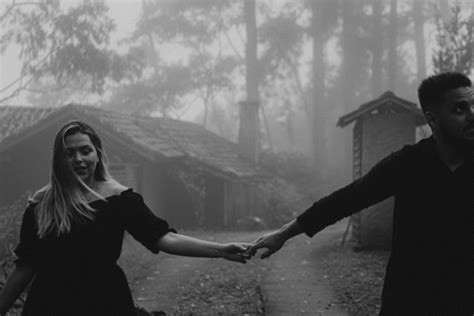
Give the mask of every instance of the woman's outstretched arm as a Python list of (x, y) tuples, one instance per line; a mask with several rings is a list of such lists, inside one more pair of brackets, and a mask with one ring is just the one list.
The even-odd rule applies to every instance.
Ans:
[(169, 232), (157, 241), (157, 249), (170, 254), (185, 256), (196, 257), (223, 258), (233, 261), (245, 263), (249, 256), (245, 254), (246, 251), (250, 245), (246, 243), (220, 243), (207, 241), (180, 234)]
[(1, 316), (5, 315), (10, 308), (26, 287), (32, 280), (35, 275), (35, 273), (32, 267), (28, 265), (23, 264), (16, 267), (12, 273), (9, 277), (0, 295), (0, 314)]

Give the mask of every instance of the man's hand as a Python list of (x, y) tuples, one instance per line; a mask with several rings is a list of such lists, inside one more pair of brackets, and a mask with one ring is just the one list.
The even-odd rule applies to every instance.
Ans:
[(226, 244), (221, 244), (218, 249), (219, 257), (221, 257), (234, 262), (246, 263), (246, 260), (252, 258), (248, 251), (251, 245), (252, 244), (246, 243), (228, 243)]
[(287, 239), (284, 236), (281, 231), (274, 231), (261, 236), (254, 241), (252, 246), (249, 248), (248, 253), (251, 256), (255, 255), (258, 249), (265, 248), (268, 250), (261, 254), (261, 259), (267, 258), (280, 249), (284, 244)]

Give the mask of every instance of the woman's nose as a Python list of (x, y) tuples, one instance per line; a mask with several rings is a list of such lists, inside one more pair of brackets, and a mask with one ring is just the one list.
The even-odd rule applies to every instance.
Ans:
[(76, 152), (73, 157), (73, 161), (78, 162), (84, 161), (83, 160), (83, 158), (80, 152)]

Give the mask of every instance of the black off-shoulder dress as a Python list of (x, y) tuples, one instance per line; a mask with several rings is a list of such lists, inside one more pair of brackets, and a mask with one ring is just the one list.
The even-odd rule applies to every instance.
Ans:
[(75, 225), (67, 235), (46, 237), (39, 239), (37, 235), (37, 225), (34, 211), (36, 204), (29, 205), (24, 214), (21, 228), (20, 241), (15, 250), (17, 256), (16, 265), (31, 265), (36, 272), (22, 314), (24, 316), (78, 316), (92, 315), (129, 316), (135, 315), (134, 304), (126, 278), (122, 270), (116, 263), (121, 253), (122, 243), (125, 231), (129, 232), (132, 236), (151, 251), (156, 253), (154, 246), (157, 241), (171, 229), (166, 221), (155, 216), (145, 204), (141, 195), (129, 189), (120, 194), (108, 197), (104, 200), (93, 201), (89, 204), (97, 211), (94, 220)]

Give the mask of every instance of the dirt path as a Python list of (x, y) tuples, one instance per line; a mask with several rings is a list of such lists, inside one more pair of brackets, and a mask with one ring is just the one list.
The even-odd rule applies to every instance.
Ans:
[[(190, 281), (196, 279), (198, 275), (205, 274), (211, 274), (217, 269), (236, 265), (240, 266), (240, 264), (226, 261), (222, 259), (218, 259), (190, 258), (170, 255), (161, 253), (159, 263), (152, 269), (152, 273), (145, 279), (136, 286), (137, 290), (134, 294), (135, 299), (140, 306), (150, 311), (159, 310), (163, 310), (171, 315), (173, 311), (178, 310), (178, 303), (181, 298), (189, 292), (188, 286)], [(261, 233), (259, 232), (243, 232), (239, 233), (230, 233), (226, 234), (220, 233), (203, 233), (198, 236), (194, 234), (194, 236), (208, 240), (218, 240), (221, 242), (234, 241), (250, 242), (257, 238)], [(248, 265), (253, 263), (246, 263)]]
[(325, 229), (312, 238), (302, 235), (296, 237), (289, 241), (282, 249), (267, 260), (267, 271), (262, 283), (262, 291), (264, 298), (265, 311), (267, 316), (299, 315), (332, 316), (343, 316), (347, 314), (341, 310), (322, 268), (320, 252), (329, 243), (336, 239), (340, 239), (346, 226), (344, 221)]
[[(270, 258), (265, 260), (256, 257), (245, 265), (241, 265), (223, 260), (195, 258), (190, 258), (160, 254), (160, 259), (148, 277), (135, 285), (134, 297), (139, 305), (150, 311), (157, 310), (164, 310), (170, 315), (182, 315), (176, 312), (179, 308), (179, 304), (183, 302), (182, 297), (194, 292), (188, 288), (202, 275), (212, 275), (213, 271), (221, 269), (249, 277), (258, 276), (260, 288), (263, 298), (265, 315), (329, 315), (334, 316), (345, 315), (338, 307), (328, 283), (318, 261), (318, 250), (329, 242), (341, 237), (345, 225), (341, 223), (331, 227), (318, 234), (317, 238), (310, 239), (305, 236), (299, 236), (289, 241), (284, 248)], [(248, 233), (215, 234), (204, 234), (199, 237), (211, 240), (215, 238), (221, 241), (237, 240), (250, 242), (259, 236), (261, 232)], [(197, 310), (193, 315), (211, 315)], [(243, 311), (235, 315), (254, 315)], [(229, 315), (226, 311), (215, 315)], [(186, 304), (193, 304), (193, 300), (188, 300)], [(241, 278), (235, 275), (228, 277)], [(221, 291), (217, 288), (211, 291)]]

